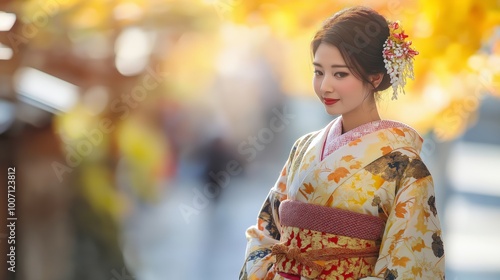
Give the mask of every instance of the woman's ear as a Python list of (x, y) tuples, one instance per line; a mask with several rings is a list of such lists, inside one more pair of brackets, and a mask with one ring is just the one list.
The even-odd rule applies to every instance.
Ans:
[(382, 81), (384, 74), (383, 73), (380, 73), (376, 74), (370, 75), (370, 81), (372, 85), (373, 85), (375, 89), (378, 88), (378, 87)]

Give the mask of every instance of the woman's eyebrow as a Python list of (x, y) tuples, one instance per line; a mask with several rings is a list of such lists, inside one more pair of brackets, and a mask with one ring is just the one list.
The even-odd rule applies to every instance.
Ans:
[[(333, 68), (350, 68), (346, 65), (334, 64), (330, 66)], [(313, 65), (320, 67), (322, 67), (322, 65), (316, 62), (313, 62)]]

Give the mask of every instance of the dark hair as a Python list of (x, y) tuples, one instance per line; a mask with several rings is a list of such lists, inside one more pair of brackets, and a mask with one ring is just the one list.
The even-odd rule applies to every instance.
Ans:
[(358, 6), (356, 7), (348, 8), (338, 12), (324, 22), (322, 27), (315, 35), (311, 43), (312, 55), (314, 56), (318, 48), (321, 43), (328, 43), (338, 48), (347, 65), (355, 76), (364, 82), (370, 84), (369, 75), (384, 73), (383, 78), (378, 87), (374, 88), (374, 91), (381, 91), (391, 87), (390, 78), (385, 67), (382, 54), (384, 41), (389, 37), (389, 29), (387, 20), (381, 15), (372, 9), (366, 7)]

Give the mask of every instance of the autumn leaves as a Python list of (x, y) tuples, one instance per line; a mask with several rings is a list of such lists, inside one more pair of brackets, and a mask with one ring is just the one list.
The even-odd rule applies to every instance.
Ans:
[[(343, 166), (338, 167), (332, 171), (328, 170), (326, 172), (330, 172), (327, 176), (327, 181), (333, 181), (338, 184), (344, 178), (351, 174), (352, 169), (357, 170), (361, 167), (361, 161), (357, 160), (351, 155), (345, 155), (340, 160), (344, 162)], [(310, 183), (302, 183), (302, 188), (298, 191), (305, 197), (307, 197), (315, 191), (315, 187)]]
[(334, 181), (337, 183), (344, 177), (348, 175), (350, 173), (347, 169), (343, 167), (340, 167), (336, 169), (328, 175), (328, 180), (331, 181), (333, 180)]
[[(337, 184), (343, 178), (347, 176), (350, 172), (347, 168), (343, 167), (339, 167), (332, 171), (327, 177), (329, 181), (335, 181)], [(342, 156), (341, 160), (349, 164), (349, 169), (357, 169), (361, 168), (361, 161), (357, 160), (356, 161), (352, 155), (347, 155), (343, 157)]]

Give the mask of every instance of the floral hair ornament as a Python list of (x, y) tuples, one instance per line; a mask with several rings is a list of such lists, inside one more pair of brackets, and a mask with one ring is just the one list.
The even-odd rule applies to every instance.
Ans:
[(390, 36), (386, 40), (383, 46), (383, 55), (385, 66), (390, 77), (393, 90), (392, 100), (397, 99), (397, 96), (400, 90), (405, 93), (404, 88), (407, 77), (414, 79), (413, 66), (413, 60), (414, 56), (420, 54), (410, 46), (413, 42), (404, 40), (408, 37), (404, 32), (400, 26), (399, 21), (396, 21), (389, 23)]

